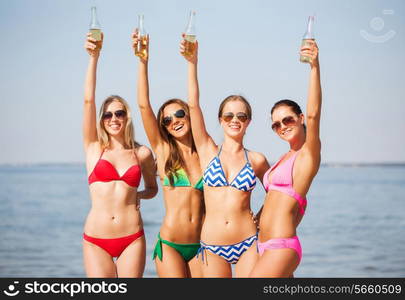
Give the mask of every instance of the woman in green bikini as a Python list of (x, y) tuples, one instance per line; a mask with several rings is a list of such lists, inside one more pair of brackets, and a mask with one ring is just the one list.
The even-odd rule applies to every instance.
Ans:
[[(148, 54), (145, 58), (140, 56), (137, 91), (138, 103), (146, 133), (156, 158), (158, 171), (163, 187), (163, 193), (166, 212), (157, 240), (153, 255), (156, 265), (157, 272), (159, 277), (201, 277), (200, 265), (196, 257), (197, 252), (200, 246), (200, 235), (204, 211), (202, 174), (197, 153), (192, 135), (188, 105), (180, 99), (170, 99), (161, 106), (156, 117), (153, 111), (149, 99), (148, 74)], [(138, 43), (139, 35), (136, 30), (132, 36), (134, 51)], [(146, 47), (148, 53), (149, 37), (146, 38)]]

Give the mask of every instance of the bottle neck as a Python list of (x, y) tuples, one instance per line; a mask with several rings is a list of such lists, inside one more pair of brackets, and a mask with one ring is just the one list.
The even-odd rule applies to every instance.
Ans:
[(189, 35), (193, 35), (197, 34), (195, 32), (195, 12), (193, 11), (194, 12), (190, 12), (190, 14), (188, 24), (186, 30), (186, 34)]
[(97, 18), (96, 8), (94, 7), (92, 7), (91, 10), (91, 19), (90, 28), (93, 29), (100, 29), (100, 26), (98, 21)]
[(307, 31), (310, 33), (312, 33), (313, 25), (313, 19), (311, 16), (308, 21)]
[(138, 27), (139, 33), (141, 36), (145, 35), (144, 24), (144, 19), (143, 15), (140, 15), (138, 19)]
[(306, 39), (314, 39), (313, 28), (313, 23), (314, 19), (313, 16), (310, 16), (308, 19), (307, 29), (305, 33), (303, 38)]

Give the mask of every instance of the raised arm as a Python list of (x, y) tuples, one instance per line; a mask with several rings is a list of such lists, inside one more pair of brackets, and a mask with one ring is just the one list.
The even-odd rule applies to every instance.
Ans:
[[(162, 144), (163, 141), (160, 135), (159, 130), (158, 123), (149, 100), (148, 68), (149, 50), (149, 34), (146, 39), (146, 46), (148, 55), (143, 58), (139, 58), (138, 74), (137, 89), (137, 99), (145, 131), (151, 146), (154, 152), (156, 153)], [(132, 42), (133, 50), (135, 51), (139, 39), (139, 35), (138, 30), (135, 30), (132, 35)]]
[(89, 145), (90, 145), (98, 140), (97, 134), (96, 115), (95, 97), (96, 79), (97, 64), (101, 49), (103, 40), (103, 35), (100, 43), (96, 44), (96, 40), (91, 37), (91, 33), (88, 33), (86, 41), (84, 46), (89, 55), (89, 61), (85, 80), (84, 93), (83, 125), (83, 139), (85, 152), (87, 152)]
[(304, 146), (312, 159), (313, 159), (317, 166), (320, 161), (320, 151), (321, 147), (320, 136), (320, 124), (321, 108), (322, 96), (320, 78), (320, 71), (318, 55), (318, 48), (315, 41), (311, 41), (309, 45), (301, 48), (301, 54), (311, 57), (310, 64), (311, 69), (310, 71), (309, 86), (307, 103), (306, 114), (307, 124), (306, 141)]
[(191, 57), (185, 55), (185, 46), (184, 33), (183, 35), (183, 39), (180, 46), (180, 52), (188, 62), (188, 103), (190, 110), (191, 127), (192, 127), (193, 136), (198, 152), (201, 153), (207, 152), (211, 148), (216, 147), (215, 143), (207, 132), (201, 108), (199, 104), (199, 88), (197, 74), (198, 52), (198, 41), (195, 42), (195, 46), (194, 55)]

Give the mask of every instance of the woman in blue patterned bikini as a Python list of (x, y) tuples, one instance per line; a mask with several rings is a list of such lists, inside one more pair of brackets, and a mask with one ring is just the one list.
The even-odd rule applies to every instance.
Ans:
[(197, 76), (198, 46), (197, 41), (195, 53), (192, 57), (185, 56), (184, 41), (182, 41), (180, 51), (188, 61), (189, 103), (192, 131), (200, 161), (201, 168), (205, 169), (203, 178), (204, 184), (204, 194), (206, 213), (201, 233), (201, 247), (198, 255), (202, 263), (202, 272), (204, 277), (232, 277), (232, 271), (231, 264), (235, 264), (235, 277), (247, 277), (258, 258), (257, 245), (257, 230), (250, 207), (251, 192), (256, 184), (256, 178), (261, 179), (269, 165), (263, 154), (246, 150), (243, 145), (243, 138), (251, 119), (251, 108), (246, 99), (241, 96), (232, 95), (223, 100), (220, 106), (218, 118), (224, 132), (224, 141), (221, 146), (217, 146), (206, 130), (202, 111), (199, 105), (199, 92)]

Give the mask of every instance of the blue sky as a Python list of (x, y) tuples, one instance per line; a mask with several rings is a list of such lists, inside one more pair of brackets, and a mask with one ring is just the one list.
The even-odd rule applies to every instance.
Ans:
[(298, 51), (308, 16), (315, 13), (315, 34), (320, 50), (323, 103), (321, 130), (323, 162), (405, 162), (405, 73), (405, 1), (399, 1), (272, 1), (261, 0), (245, 1), (170, 1), (159, 0), (137, 1), (35, 0), (0, 1), (0, 29), (1, 43), (0, 68), (1, 104), (3, 115), (0, 119), (1, 131), (0, 163), (84, 162), (81, 131), (82, 119), (83, 84), (88, 58), (83, 46), (90, 19), (90, 6), (96, 5), (105, 39), (98, 70), (97, 105), (110, 94), (118, 94), (127, 99), (132, 107), (137, 140), (148, 145), (137, 108), (135, 95), (137, 62), (130, 45), (130, 33), (137, 24), (137, 14), (145, 14), (145, 25), (151, 39), (150, 60), (150, 77), (151, 99), (155, 110), (167, 99), (175, 97), (186, 99), (186, 64), (178, 51), (181, 32), (185, 29), (190, 8), (197, 11), (197, 37), (200, 46), (199, 69), (201, 100), (209, 132), (219, 144), (222, 139), (222, 133), (216, 119), (219, 103), (229, 94), (242, 94), (252, 103), (253, 119), (245, 139), (245, 147), (264, 153), (271, 163), (288, 149), (288, 145), (276, 137), (270, 127), (269, 111), (273, 103), (282, 98), (295, 99), (305, 111), (309, 66), (298, 61)]

